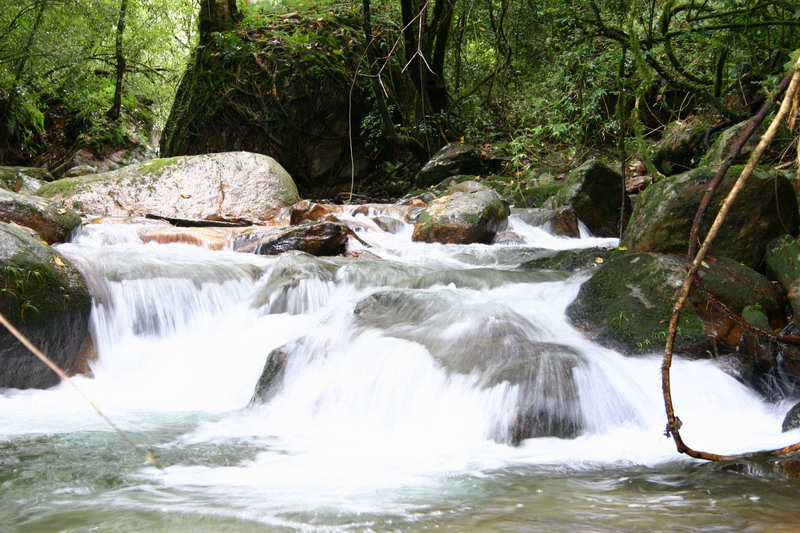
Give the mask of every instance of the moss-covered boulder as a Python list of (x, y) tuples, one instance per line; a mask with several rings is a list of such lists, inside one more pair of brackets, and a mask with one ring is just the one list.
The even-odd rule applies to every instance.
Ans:
[[(738, 140), (743, 131), (749, 126), (750, 122), (745, 121), (728, 128), (717, 135), (711, 147), (700, 160), (699, 166), (719, 167), (728, 155), (731, 148)], [(787, 158), (791, 161), (794, 148), (794, 135), (785, 127), (781, 126), (761, 159), (762, 164), (776, 163)], [(761, 136), (768, 127), (765, 121), (751, 137), (734, 159), (734, 163), (745, 163), (757, 145)]]
[(169, 218), (219, 220), (269, 220), (284, 208), (299, 201), (297, 189), (290, 175), (272, 157), (246, 152), (222, 153), (151, 160), (109, 172), (75, 178), (62, 179), (47, 185), (37, 192), (41, 196), (57, 200), (82, 213), (107, 216), (137, 216), (156, 215)]
[(459, 184), (450, 189), (450, 193), (431, 202), (421, 214), (415, 224), (412, 240), (420, 242), (434, 242), (456, 244), (491, 243), (497, 232), (506, 229), (509, 209), (496, 192), (474, 181), (467, 181)]
[[(797, 199), (790, 183), (783, 174), (765, 169), (757, 169), (748, 180), (732, 208), (710, 251), (712, 255), (729, 257), (755, 268), (763, 267), (767, 243), (786, 232), (796, 237), (800, 228), (800, 216)], [(689, 235), (695, 214), (708, 185), (715, 173), (715, 169), (704, 167), (661, 180), (648, 188), (637, 197), (630, 223), (623, 237), (623, 244), (633, 251), (686, 254), (688, 247)], [(719, 210), (721, 204), (744, 167), (736, 166), (731, 168), (710, 205), (700, 237), (704, 238)]]
[(767, 275), (778, 282), (785, 292), (793, 312), (795, 323), (800, 324), (800, 242), (788, 235), (784, 235), (769, 243), (766, 254)]
[[(25, 229), (0, 222), (0, 311), (25, 335), (68, 374), (87, 371), (87, 362), (92, 353), (89, 332), (89, 319), (91, 300), (84, 278), (74, 266), (54, 249), (41, 243), (35, 235)], [(59, 383), (59, 378), (33, 355), (3, 327), (0, 333), (0, 387), (21, 388), (46, 388)]]
[(696, 117), (691, 117), (685, 120), (679, 120), (669, 123), (665, 128), (661, 138), (653, 147), (651, 159), (658, 170), (667, 176), (683, 172), (695, 167), (703, 154), (704, 146), (704, 132), (710, 127)]
[(0, 222), (12, 223), (30, 228), (36, 232), (42, 240), (49, 244), (64, 242), (68, 241), (73, 230), (80, 225), (81, 219), (79, 215), (58, 202), (42, 198), (18, 194), (10, 191), (0, 190)]
[(365, 73), (362, 21), (359, 11), (338, 5), (304, 12), (296, 11), (278, 16), (253, 15), (228, 30), (200, 34), (204, 45), (196, 48), (179, 86), (160, 143), (161, 155), (167, 157), (180, 155), (242, 150), (270, 155), (280, 160), (304, 192), (350, 182), (353, 171), (357, 180), (372, 167), (376, 159), (374, 152), (366, 148), (358, 126), (373, 107), (369, 100), (371, 79)]
[(419, 187), (425, 187), (437, 184), (447, 178), (458, 175), (475, 175), (481, 172), (481, 166), (480, 150), (472, 145), (460, 142), (454, 142), (448, 144), (439, 150), (419, 171), (415, 177), (415, 184)]
[[(576, 325), (603, 344), (631, 353), (663, 349), (673, 306), (680, 292), (685, 275), (684, 261), (680, 256), (619, 251), (614, 253), (581, 288), (576, 299), (568, 309), (568, 315)], [(741, 313), (746, 305), (755, 305), (772, 320), (779, 321), (783, 303), (781, 297), (769, 280), (748, 268), (726, 259), (709, 259), (699, 273), (715, 297), (737, 313)], [(699, 290), (694, 289), (683, 312), (675, 347), (676, 353), (701, 355), (712, 349), (712, 339), (732, 349), (737, 349), (743, 330), (735, 330), (735, 323), (708, 303)]]
[(619, 237), (621, 222), (624, 229), (631, 211), (630, 199), (625, 193), (622, 177), (598, 160), (590, 160), (569, 172), (564, 179), (563, 185), (556, 194), (543, 206), (548, 209), (555, 209), (569, 206), (594, 236), (602, 237)]

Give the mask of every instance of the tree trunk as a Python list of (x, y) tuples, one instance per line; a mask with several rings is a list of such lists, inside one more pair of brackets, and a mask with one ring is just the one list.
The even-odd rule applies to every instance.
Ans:
[(112, 105), (107, 114), (110, 119), (115, 121), (119, 119), (121, 112), (123, 83), (126, 66), (126, 59), (123, 50), (123, 37), (126, 21), (128, 5), (128, 0), (122, 0), (121, 2), (116, 32), (115, 50), (116, 60), (115, 90)]

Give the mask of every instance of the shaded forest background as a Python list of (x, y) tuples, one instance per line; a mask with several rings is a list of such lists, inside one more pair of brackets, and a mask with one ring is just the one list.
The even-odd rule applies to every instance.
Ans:
[[(304, 157), (301, 148), (337, 160), (336, 168), (317, 163), (290, 169), (303, 190), (329, 196), (352, 181), (374, 196), (396, 197), (411, 187), (418, 166), (448, 141), (462, 139), (479, 145), (505, 163), (508, 175), (525, 183), (539, 182), (542, 164), (568, 167), (592, 152), (625, 166), (636, 164), (656, 179), (663, 172), (652, 146), (675, 119), (698, 125), (693, 143), (705, 143), (712, 133), (749, 117), (781, 79), (800, 42), (800, 6), (789, 0), (753, 1), (642, 0), (626, 1), (424, 0), (340, 1), (126, 0), (4, 0), (0, 15), (0, 164), (60, 168), (78, 150), (90, 150), (99, 158), (121, 149), (151, 157), (160, 140), (162, 155), (241, 149), (261, 151), (289, 164)], [(288, 124), (303, 141), (301, 146), (280, 129)], [(314, 102), (332, 112), (323, 118), (315, 107), (297, 102)], [(344, 121), (334, 116), (336, 108), (344, 110)]]

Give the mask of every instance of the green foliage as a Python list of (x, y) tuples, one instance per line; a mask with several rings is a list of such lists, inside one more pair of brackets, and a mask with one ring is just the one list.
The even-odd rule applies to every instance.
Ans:
[[(0, 160), (25, 160), (38, 152), (44, 143), (78, 141), (99, 136), (93, 128), (107, 129), (100, 118), (111, 106), (114, 90), (115, 66), (115, 30), (120, 5), (119, 0), (78, 0), (67, 2), (52, 0), (23, 0), (16, 5), (9, 4), (0, 11), (0, 115), (5, 144), (0, 139)], [(126, 67), (123, 90), (123, 129), (128, 130), (127, 140), (133, 130), (144, 139), (149, 137), (148, 128), (164, 120), (186, 59), (195, 39), (194, 18), (196, 8), (192, 0), (171, 0), (164, 2), (149, 0), (130, 0), (123, 45)], [(106, 134), (105, 143), (121, 139), (119, 135)]]

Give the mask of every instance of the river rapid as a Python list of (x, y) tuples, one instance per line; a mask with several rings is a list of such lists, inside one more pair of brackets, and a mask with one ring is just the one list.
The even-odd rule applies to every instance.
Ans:
[[(413, 243), (403, 209), (388, 207), (342, 215), (365, 243), (351, 240), (350, 249), (369, 248), (372, 258), (317, 258), (295, 252), (272, 257), (210, 250), (191, 245), (142, 243), (138, 224), (87, 224), (73, 241), (58, 248), (84, 272), (93, 294), (92, 331), (98, 354), (89, 377), (74, 377), (75, 384), (143, 449), (150, 449), (166, 469), (148, 466), (139, 451), (123, 440), (66, 383), (46, 391), (0, 389), (0, 532), (162, 531), (167, 532), (417, 532), (439, 530), (464, 532), (747, 531), (796, 531), (800, 524), (800, 482), (786, 480), (769, 460), (707, 464), (681, 456), (663, 435), (665, 423), (660, 384), (661, 353), (628, 357), (597, 345), (569, 325), (564, 312), (591, 272), (566, 273), (519, 269), (521, 263), (557, 250), (617, 245), (614, 239), (561, 239), (511, 216), (516, 244), (466, 246)], [(695, 448), (730, 454), (800, 441), (800, 429), (782, 434), (779, 426), (793, 399), (771, 404), (719, 369), (713, 361), (678, 361), (673, 368), (673, 394), (685, 441)], [(569, 438), (539, 436), (511, 445), (521, 406), (576, 428)], [(540, 365), (534, 382), (515, 381), (511, 361), (536, 345), (568, 355), (570, 364)], [(286, 365), (264, 403), (250, 403), (263, 366), (278, 348), (286, 355)]]

